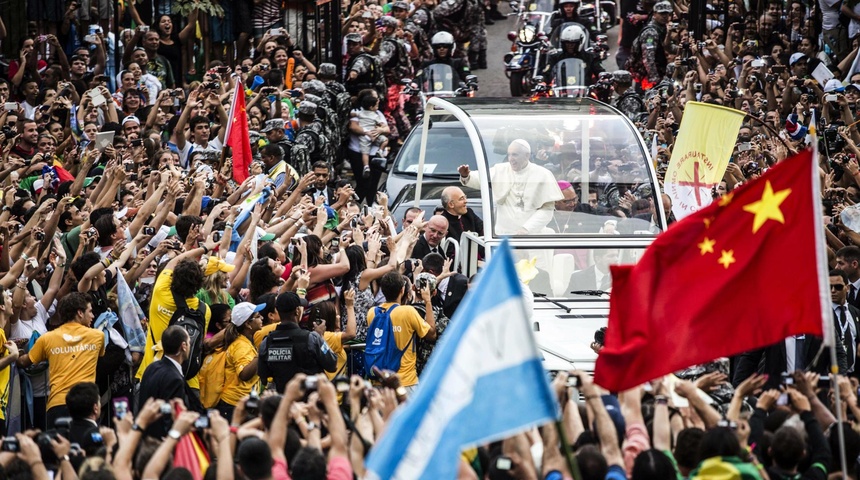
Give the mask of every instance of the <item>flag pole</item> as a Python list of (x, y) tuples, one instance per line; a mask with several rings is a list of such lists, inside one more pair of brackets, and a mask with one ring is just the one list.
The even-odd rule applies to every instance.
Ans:
[[(578, 462), (572, 452), (571, 446), (566, 437), (561, 419), (556, 419), (554, 423), (558, 433), (563, 449), (568, 468), (574, 480), (581, 480), (582, 476), (578, 466)], [(552, 448), (545, 445), (544, 448)], [(576, 412), (577, 416), (580, 413)]]
[(831, 380), (834, 387), (834, 392), (836, 411), (838, 440), (841, 451), (840, 458), (840, 466), (843, 478), (848, 478), (847, 469), (847, 462), (845, 456), (846, 449), (845, 444), (845, 434), (843, 428), (843, 416), (838, 379), (835, 377), (838, 372), (837, 354), (835, 340), (835, 329), (831, 329), (830, 342), (831, 372)]

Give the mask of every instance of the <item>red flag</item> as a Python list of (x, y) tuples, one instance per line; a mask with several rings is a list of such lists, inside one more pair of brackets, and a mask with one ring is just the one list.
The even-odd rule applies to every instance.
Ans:
[(225, 137), (227, 146), (231, 147), (233, 156), (232, 160), (233, 174), (233, 179), (237, 182), (242, 183), (249, 175), (249, 170), (252, 160), (252, 156), (249, 135), (249, 127), (245, 104), (245, 98), (244, 87), (241, 83), (237, 83), (228, 118), (228, 123)]
[(594, 381), (612, 391), (625, 390), (666, 374), (694, 365), (776, 343), (796, 334), (829, 335), (831, 313), (821, 216), (818, 169), (810, 152), (806, 151), (771, 168), (758, 180), (751, 182), (674, 225), (656, 239), (636, 265), (611, 267), (613, 284), (605, 345), (597, 359)]

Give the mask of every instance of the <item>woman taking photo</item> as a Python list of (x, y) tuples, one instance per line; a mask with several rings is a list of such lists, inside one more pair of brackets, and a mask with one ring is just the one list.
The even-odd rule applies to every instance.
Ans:
[(262, 328), (262, 316), (259, 312), (266, 308), (265, 304), (257, 305), (243, 301), (234, 307), (231, 314), (231, 322), (227, 327), (225, 334), (225, 343), (227, 347), (225, 374), (225, 383), (217, 408), (224, 418), (231, 418), (236, 405), (244, 396), (250, 394), (251, 390), (257, 382), (258, 355), (253, 343), (254, 333)]

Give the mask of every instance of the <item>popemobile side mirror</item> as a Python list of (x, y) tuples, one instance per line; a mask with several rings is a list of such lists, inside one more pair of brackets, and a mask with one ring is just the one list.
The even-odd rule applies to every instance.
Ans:
[(478, 77), (475, 75), (467, 75), (465, 79), (466, 84), (477, 84), (478, 82)]
[(407, 87), (411, 86), (413, 80), (410, 78), (405, 78), (401, 80), (401, 84)]

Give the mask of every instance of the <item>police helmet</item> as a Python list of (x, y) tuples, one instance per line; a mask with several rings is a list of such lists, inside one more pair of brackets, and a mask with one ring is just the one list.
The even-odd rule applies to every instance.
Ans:
[(451, 33), (444, 31), (440, 31), (434, 35), (431, 39), (431, 44), (433, 48), (445, 47), (452, 51), (455, 41), (453, 36)]
[(577, 4), (581, 3), (581, 0), (559, 0), (558, 4), (559, 6), (560, 7), (565, 4)]
[(562, 48), (566, 48), (567, 44), (573, 45), (575, 52), (579, 52), (586, 38), (586, 33), (582, 27), (578, 25), (570, 25), (565, 27), (560, 36), (560, 41)]

